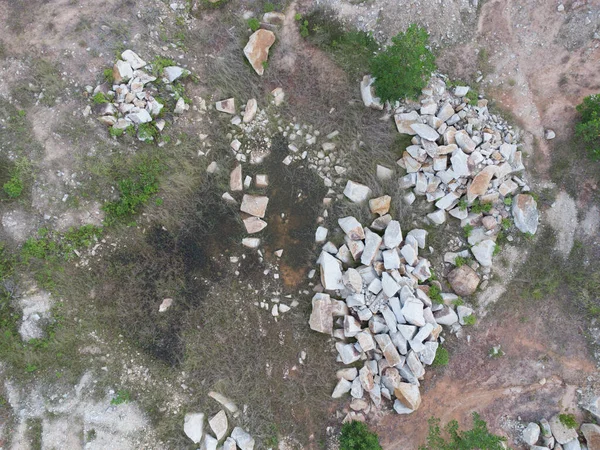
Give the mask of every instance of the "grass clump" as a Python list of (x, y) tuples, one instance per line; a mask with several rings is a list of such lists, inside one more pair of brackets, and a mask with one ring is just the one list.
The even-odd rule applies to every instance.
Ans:
[(485, 204), (480, 203), (478, 199), (476, 199), (471, 206), (471, 212), (476, 213), (474, 214), (484, 213), (488, 213), (490, 212), (492, 208), (492, 204), (490, 203), (483, 203)]
[[(419, 447), (419, 450), (478, 450), (482, 449), (491, 450), (504, 450), (505, 448), (503, 444), (507, 438), (491, 434), (487, 427), (487, 423), (482, 419), (478, 413), (473, 412), (473, 429), (460, 431), (458, 422), (455, 420), (450, 421), (443, 429), (440, 426), (440, 420), (432, 417), (429, 421), (429, 431), (426, 445)], [(443, 437), (444, 433), (448, 437)]]
[(465, 232), (465, 237), (467, 237), (468, 238), (472, 233), (474, 229), (473, 225), (467, 224), (463, 227), (464, 234)]
[(257, 31), (260, 27), (260, 22), (258, 19), (254, 18), (250, 18), (247, 22), (248, 26), (253, 32)]
[(455, 265), (456, 267), (460, 267), (468, 263), (469, 262), (469, 258), (460, 256), (457, 256), (455, 259)]
[(165, 67), (173, 66), (177, 64), (171, 59), (159, 56), (157, 56), (151, 61), (152, 73), (153, 75), (158, 77), (161, 76), (163, 71)]
[(581, 117), (575, 128), (576, 135), (584, 144), (589, 156), (593, 160), (600, 160), (600, 94), (596, 94), (585, 97), (582, 103), (576, 107)]
[(449, 354), (448, 350), (442, 347), (438, 347), (436, 354), (432, 363), (433, 368), (434, 367), (444, 367), (448, 365), (449, 361)]
[(31, 164), (28, 159), (23, 157), (18, 159), (10, 170), (9, 173), (9, 179), (3, 185), (3, 189), (5, 193), (9, 198), (14, 199), (20, 197), (24, 190), (26, 185), (31, 177), (32, 171)]
[(476, 321), (476, 316), (473, 314), (471, 314), (463, 318), (464, 325), (466, 326), (470, 326), (475, 325)]
[(103, 92), (97, 92), (92, 98), (92, 102), (95, 104), (101, 104), (110, 103), (106, 96)]
[(117, 391), (116, 395), (111, 401), (111, 405), (119, 405), (125, 403), (129, 403), (131, 400), (131, 395), (129, 391), (127, 390), (121, 390)]
[(429, 288), (429, 292), (428, 295), (432, 301), (434, 303), (439, 304), (443, 304), (443, 300), (441, 294), (441, 290), (436, 284), (432, 284)]
[(404, 33), (400, 33), (392, 38), (392, 44), (373, 58), (370, 65), (372, 74), (375, 78), (374, 86), (377, 96), (383, 101), (394, 101), (406, 98), (416, 99), (421, 94), (421, 90), (426, 86), (431, 74), (436, 68), (434, 55), (428, 47), (429, 36), (426, 30), (412, 23)]
[(382, 450), (376, 433), (370, 431), (365, 423), (356, 421), (353, 421), (343, 424), (340, 437), (340, 450)]
[(107, 202), (102, 206), (106, 214), (105, 219), (105, 224), (110, 225), (122, 221), (131, 217), (153, 196), (159, 191), (159, 175), (163, 168), (163, 166), (158, 159), (146, 159), (130, 169), (128, 174), (118, 182), (119, 199)]
[(576, 429), (578, 426), (578, 424), (573, 414), (560, 414), (559, 416), (559, 420), (562, 424), (568, 428), (572, 429)]
[(335, 62), (353, 79), (368, 73), (370, 64), (374, 54), (380, 46), (370, 33), (352, 29), (348, 31), (331, 10), (317, 9), (304, 16), (296, 14), (295, 19), (299, 24), (300, 34), (312, 43), (330, 54)]

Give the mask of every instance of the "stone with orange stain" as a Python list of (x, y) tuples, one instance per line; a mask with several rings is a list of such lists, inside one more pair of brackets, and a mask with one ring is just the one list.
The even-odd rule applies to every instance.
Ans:
[(419, 389), (417, 385), (402, 382), (397, 385), (394, 390), (394, 393), (397, 399), (405, 406), (412, 410), (416, 410), (420, 407), (421, 403), (421, 397)]
[(248, 42), (244, 48), (244, 54), (258, 75), (263, 75), (264, 71), (264, 63), (268, 61), (269, 50), (275, 41), (275, 34), (271, 31), (263, 29), (260, 29), (251, 35)]
[(487, 166), (476, 175), (473, 179), (467, 190), (467, 201), (470, 203), (475, 200), (479, 196), (481, 196), (485, 194), (488, 188), (492, 178), (496, 172), (496, 166), (492, 165)]

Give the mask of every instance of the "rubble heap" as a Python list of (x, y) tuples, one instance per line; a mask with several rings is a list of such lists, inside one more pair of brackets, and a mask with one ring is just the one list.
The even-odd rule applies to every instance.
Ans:
[[(419, 256), (419, 249), (425, 249), (427, 230), (413, 229), (404, 236), (400, 224), (389, 215), (390, 197), (385, 196), (369, 201), (371, 210), (380, 216), (368, 227), (364, 227), (352, 216), (340, 218), (338, 222), (345, 235), (343, 245), (338, 248), (331, 242), (324, 243), (318, 260), (322, 290), (313, 296), (309, 325), (313, 330), (330, 335), (337, 339), (338, 360), (347, 366), (363, 361), (362, 368), (351, 367), (338, 371), (338, 382), (332, 395), (335, 399), (349, 392), (353, 399), (350, 405), (352, 410), (367, 413), (372, 405), (380, 407), (383, 399), (393, 400), (396, 413), (407, 414), (419, 408), (421, 401), (419, 382), (425, 375), (425, 367), (433, 362), (441, 339), (442, 325), (451, 326), (469, 316), (473, 311), (461, 306), (458, 314), (453, 310), (452, 301), (459, 298), (453, 294), (446, 294), (433, 301), (428, 293), (441, 292), (441, 285), (432, 279), (429, 260)], [(316, 234), (316, 241), (323, 244), (327, 237), (327, 229), (319, 227)]]
[[(162, 131), (167, 123), (161, 117), (165, 107), (164, 100), (160, 100), (158, 84), (164, 87), (164, 91), (174, 100), (175, 104), (172, 114), (179, 115), (183, 114), (190, 107), (186, 103), (181, 91), (176, 82), (190, 75), (189, 71), (175, 65), (159, 68), (147, 63), (131, 50), (127, 49), (121, 55), (121, 59), (117, 60), (112, 69), (112, 83), (105, 82), (93, 89), (88, 86), (88, 93), (92, 95), (93, 107), (88, 106), (84, 112), (86, 116), (93, 110), (101, 123), (109, 127), (112, 136), (119, 136), (127, 131), (135, 132), (140, 141), (154, 140), (156, 133)], [(160, 78), (151, 74), (160, 68)]]

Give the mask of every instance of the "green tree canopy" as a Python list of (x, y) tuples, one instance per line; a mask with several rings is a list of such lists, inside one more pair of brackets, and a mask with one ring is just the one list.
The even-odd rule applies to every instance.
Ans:
[(412, 23), (404, 33), (400, 33), (392, 38), (392, 45), (372, 58), (371, 65), (371, 72), (375, 80), (374, 84), (376, 95), (383, 101), (394, 101), (409, 98), (415, 99), (421, 94), (421, 90), (426, 86), (431, 74), (436, 68), (434, 55), (428, 48), (429, 35), (425, 29)]
[(382, 450), (376, 433), (370, 431), (365, 423), (353, 421), (343, 424), (340, 437), (340, 450)]
[(600, 160), (600, 94), (595, 94), (584, 98), (583, 102), (576, 108), (581, 116), (581, 120), (576, 126), (576, 134), (584, 142), (591, 159)]

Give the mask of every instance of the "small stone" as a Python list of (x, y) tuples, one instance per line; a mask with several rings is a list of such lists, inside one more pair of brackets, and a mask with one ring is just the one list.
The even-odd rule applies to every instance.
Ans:
[(260, 245), (261, 240), (258, 238), (243, 238), (242, 241), (242, 245), (246, 247), (251, 249), (255, 249), (259, 247)]
[(113, 78), (115, 84), (119, 84), (122, 82), (126, 82), (133, 77), (133, 70), (130, 64), (126, 61), (118, 60), (113, 67)]
[(228, 99), (222, 100), (218, 102), (216, 102), (215, 106), (216, 110), (222, 112), (227, 113), (233, 115), (236, 113), (235, 104), (235, 100), (234, 98), (230, 98)]
[(376, 172), (377, 178), (382, 181), (390, 180), (393, 176), (394, 175), (394, 171), (393, 170), (381, 165), (377, 165)]
[(349, 199), (353, 202), (357, 203), (361, 203), (365, 201), (370, 197), (371, 193), (371, 189), (365, 185), (348, 180), (345, 188), (343, 194)]
[(352, 240), (361, 240), (365, 238), (365, 234), (362, 226), (355, 217), (350, 216), (338, 219), (338, 223), (346, 235)]
[(522, 434), (524, 442), (528, 445), (535, 445), (539, 439), (540, 433), (540, 428), (538, 424), (532, 422), (527, 425)]
[(159, 307), (159, 312), (164, 312), (168, 310), (171, 306), (173, 302), (173, 299), (171, 298), (164, 298)]
[(184, 431), (187, 436), (196, 444), (200, 442), (204, 434), (204, 413), (187, 413), (184, 418)]
[(487, 191), (492, 178), (496, 172), (496, 166), (492, 165), (487, 166), (476, 175), (473, 179), (467, 190), (467, 200), (469, 204), (473, 202), (477, 197), (484, 195)]
[(186, 75), (186, 73), (190, 73), (189, 72), (182, 68), (177, 66), (168, 66), (163, 69), (163, 74), (167, 79), (168, 81), (172, 83), (173, 82), (182, 76)]
[(525, 194), (518, 194), (513, 199), (512, 211), (515, 225), (521, 232), (526, 233), (535, 234), (537, 230), (539, 217), (536, 200), (531, 195)]
[(121, 58), (128, 63), (129, 63), (133, 70), (134, 69), (139, 69), (145, 66), (146, 66), (147, 63), (140, 58), (136, 53), (131, 50), (127, 49), (127, 50), (123, 51), (121, 55)]
[(386, 227), (383, 240), (386, 247), (391, 249), (399, 246), (403, 239), (401, 227), (399, 222), (395, 220), (391, 220)]
[(315, 242), (318, 243), (323, 243), (326, 241), (328, 233), (328, 229), (324, 227), (320, 226), (316, 229), (315, 236)]
[(229, 437), (228, 437), (223, 444), (222, 450), (237, 450), (237, 446), (236, 442), (233, 438)]
[(351, 390), (352, 386), (352, 382), (349, 381), (343, 378), (341, 378), (336, 385), (333, 392), (331, 396), (333, 398), (340, 398)]
[(466, 96), (470, 89), (468, 86), (456, 86), (454, 91), (454, 95), (458, 97), (462, 97)]
[(217, 165), (216, 161), (212, 161), (207, 167), (206, 172), (210, 174), (213, 174), (217, 171), (218, 167), (218, 163)]
[(384, 106), (380, 99), (376, 97), (374, 88), (372, 85), (375, 80), (371, 77), (369, 75), (365, 75), (362, 80), (360, 85), (361, 95), (364, 105), (373, 109), (382, 110)]
[(372, 214), (376, 214), (380, 216), (387, 214), (390, 208), (391, 201), (391, 197), (388, 195), (384, 195), (384, 196), (376, 198), (369, 200), (369, 207)]
[(365, 246), (361, 256), (361, 263), (365, 265), (371, 265), (377, 253), (382, 242), (382, 237), (367, 228), (365, 230)]
[(417, 134), (415, 130), (410, 126), (420, 123), (420, 114), (416, 111), (411, 111), (410, 113), (406, 113), (396, 114), (394, 117), (397, 128), (399, 133), (413, 135)]
[(255, 184), (257, 188), (265, 188), (269, 185), (268, 179), (268, 175), (264, 174), (257, 174), (255, 177)]
[(438, 210), (432, 213), (427, 214), (427, 218), (434, 224), (439, 225), (443, 224), (446, 220), (446, 211), (442, 209), (438, 209)]
[(271, 91), (271, 95), (275, 98), (274, 99), (275, 106), (278, 106), (282, 104), (284, 100), (285, 96), (285, 94), (282, 88), (278, 87)]
[(245, 431), (239, 427), (235, 427), (232, 432), (231, 436), (236, 442), (238, 446), (241, 450), (253, 450), (255, 443), (254, 439)]
[(243, 117), (243, 121), (244, 123), (248, 123), (252, 121), (255, 117), (257, 112), (257, 100), (253, 98), (246, 103), (246, 105)]
[(246, 230), (250, 234), (258, 233), (263, 230), (267, 226), (267, 222), (257, 217), (248, 217), (243, 220)]
[(275, 34), (272, 31), (263, 29), (259, 29), (251, 35), (248, 42), (244, 48), (244, 54), (258, 75), (263, 75), (265, 67), (265, 63), (267, 62), (270, 48), (276, 40)]
[(227, 433), (228, 429), (228, 421), (226, 413), (222, 409), (214, 416), (209, 420), (209, 424), (217, 439), (219, 441), (225, 437)]
[(256, 217), (264, 218), (269, 200), (269, 198), (265, 196), (258, 196), (245, 194), (243, 197), (242, 202), (240, 209), (241, 211)]
[(476, 149), (476, 144), (465, 130), (461, 130), (456, 132), (455, 137), (456, 144), (462, 149), (462, 151), (468, 154), (472, 153)]
[(486, 267), (490, 267), (492, 264), (492, 257), (496, 247), (496, 244), (493, 240), (487, 239), (482, 241), (471, 247), (471, 251), (477, 260), (482, 266)]
[(409, 126), (422, 138), (431, 141), (435, 141), (439, 138), (439, 134), (434, 129), (427, 125), (420, 123), (415, 123)]
[(455, 293), (460, 296), (468, 296), (473, 294), (479, 285), (480, 279), (476, 272), (466, 264), (465, 264), (452, 270), (447, 277), (450, 284)]
[(319, 259), (320, 261), (321, 282), (324, 289), (332, 291), (339, 289), (343, 289), (341, 262), (333, 256), (326, 252), (322, 252)]

